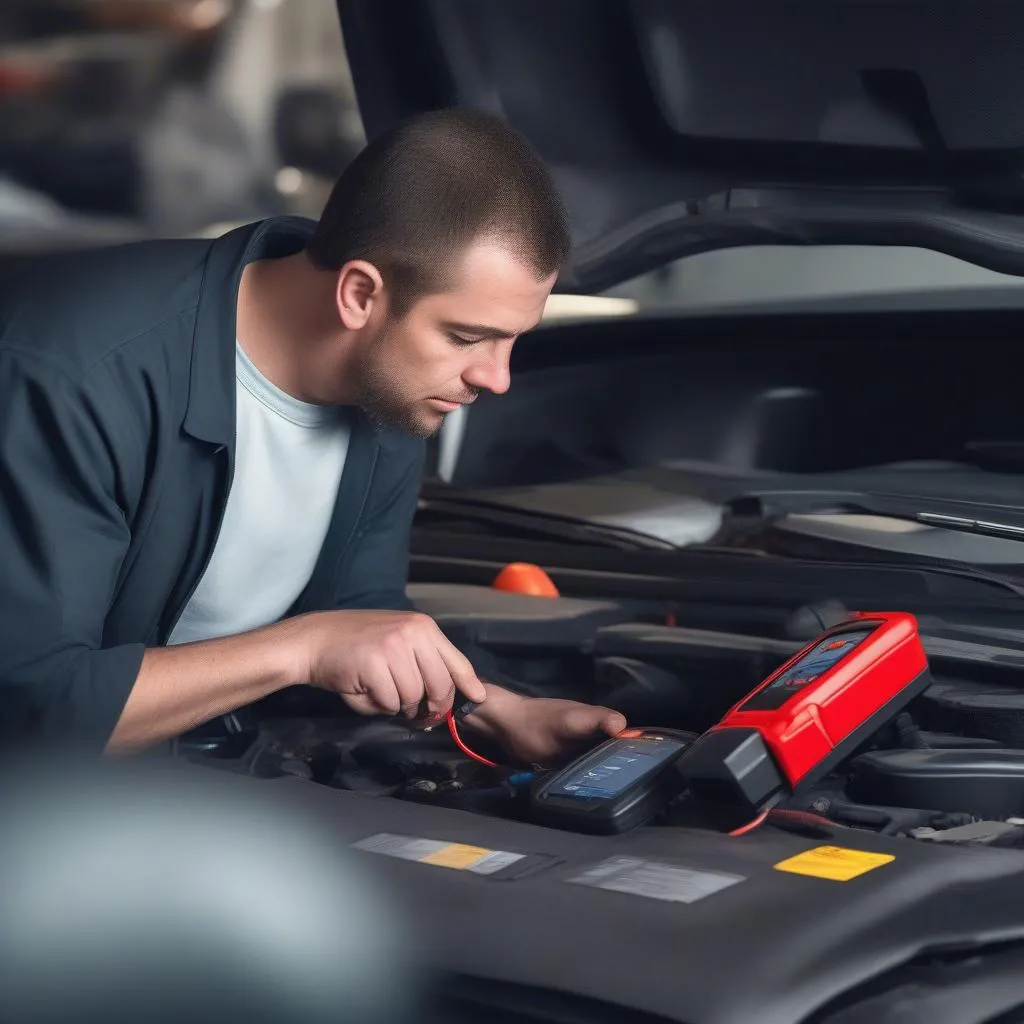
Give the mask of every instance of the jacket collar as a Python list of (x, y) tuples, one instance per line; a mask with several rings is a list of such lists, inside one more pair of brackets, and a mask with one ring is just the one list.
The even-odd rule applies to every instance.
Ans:
[(185, 431), (197, 439), (219, 445), (233, 445), (235, 429), (235, 362), (237, 298), (242, 271), (247, 264), (259, 259), (290, 254), (302, 249), (315, 227), (314, 222), (300, 218), (274, 217), (232, 230), (212, 243), (206, 260), (200, 289), (193, 340), (188, 402), (183, 424)]

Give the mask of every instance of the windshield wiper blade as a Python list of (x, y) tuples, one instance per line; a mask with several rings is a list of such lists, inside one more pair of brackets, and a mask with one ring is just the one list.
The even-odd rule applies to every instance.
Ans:
[(921, 511), (912, 516), (916, 521), (926, 524), (948, 529), (960, 530), (975, 533), (1018, 540), (1024, 540), (1024, 526), (973, 519), (933, 512)]
[[(999, 506), (999, 515), (1009, 511), (1017, 522), (996, 522), (946, 511), (942, 512), (920, 509), (921, 503), (944, 508), (956, 506), (957, 512), (979, 507), (991, 511), (993, 507), (977, 502), (927, 498), (905, 495), (872, 495), (863, 493), (821, 490), (782, 490), (775, 492), (767, 490), (747, 493), (725, 503), (729, 513), (738, 520), (754, 521), (764, 527), (790, 515), (837, 514), (863, 514), (891, 518), (949, 529), (985, 534), (1003, 539), (1024, 540), (1024, 517), (1020, 510)], [(989, 584), (1024, 598), (1024, 582), (1010, 576), (988, 571), (970, 563), (928, 555), (906, 554), (906, 562), (872, 559), (870, 564), (882, 568), (910, 568), (956, 576)]]
[(575, 543), (588, 542), (607, 547), (629, 550), (676, 551), (676, 546), (670, 542), (630, 528), (594, 522), (570, 516), (521, 508), (503, 503), (452, 495), (441, 498), (422, 496), (417, 507), (421, 512), (449, 515), (456, 518), (475, 521), (484, 525), (508, 528), (533, 533), (549, 539), (570, 541)]
[(874, 495), (862, 492), (821, 489), (781, 489), (777, 491), (765, 489), (746, 492), (727, 501), (726, 506), (731, 515), (739, 519), (754, 519), (762, 522), (793, 514), (836, 513), (868, 514), (918, 522), (922, 524), (1024, 541), (1024, 509), (963, 499), (949, 499), (926, 496), (895, 494)]

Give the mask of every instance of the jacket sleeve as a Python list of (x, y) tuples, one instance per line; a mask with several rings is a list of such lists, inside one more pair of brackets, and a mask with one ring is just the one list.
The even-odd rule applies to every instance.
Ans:
[(101, 753), (115, 726), (139, 671), (144, 650), (142, 644), (103, 648), (103, 630), (129, 540), (125, 481), (134, 476), (127, 465), (144, 459), (142, 444), (127, 422), (119, 422), (117, 392), (102, 363), (79, 381), (36, 355), (0, 350), (0, 734), (7, 748), (22, 741), (51, 742)]
[(378, 470), (384, 477), (379, 488), (380, 497), (373, 501), (364, 514), (353, 538), (334, 604), (338, 609), (412, 610), (413, 606), (406, 593), (409, 568), (409, 550), (412, 524), (417, 505), (425, 457), (425, 445), (410, 440), (405, 446), (382, 454), (383, 463)]

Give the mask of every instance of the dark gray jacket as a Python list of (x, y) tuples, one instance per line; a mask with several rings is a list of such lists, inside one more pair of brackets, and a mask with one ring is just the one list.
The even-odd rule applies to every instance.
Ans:
[[(219, 239), (143, 242), (57, 258), (10, 290), (0, 301), (0, 734), (7, 739), (67, 740), (100, 751), (117, 723), (139, 669), (145, 647), (163, 645), (198, 582), (214, 547), (232, 476), (235, 441), (235, 308), (240, 272), (248, 261), (301, 250), (313, 226), (305, 220), (275, 218), (229, 232)], [(407, 608), (408, 541), (424, 457), (423, 442), (378, 430), (353, 408), (351, 443), (331, 524), (310, 583), (293, 611), (368, 607)]]

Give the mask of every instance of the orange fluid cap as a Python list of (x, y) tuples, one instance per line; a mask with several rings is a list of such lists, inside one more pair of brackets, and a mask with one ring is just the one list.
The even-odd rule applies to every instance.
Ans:
[(511, 563), (502, 569), (492, 583), (492, 587), (499, 590), (533, 596), (554, 598), (559, 596), (559, 592), (548, 574), (537, 565), (526, 563)]

